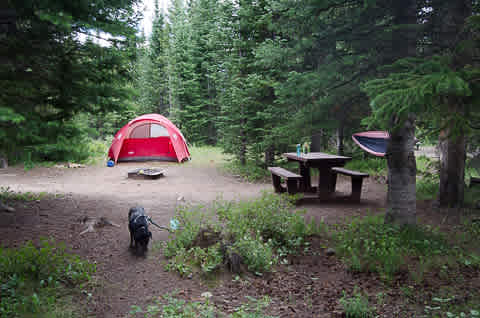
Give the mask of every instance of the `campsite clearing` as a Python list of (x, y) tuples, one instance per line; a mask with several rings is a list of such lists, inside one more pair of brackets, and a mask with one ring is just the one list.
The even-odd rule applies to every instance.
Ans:
[[(40, 167), (27, 171), (17, 167), (0, 170), (0, 186), (16, 191), (48, 192), (57, 195), (27, 202), (8, 203), (16, 208), (16, 213), (3, 213), (0, 222), (2, 244), (12, 247), (20, 245), (27, 240), (37, 240), (41, 237), (51, 237), (59, 242), (63, 242), (76, 253), (97, 264), (96, 284), (91, 291), (92, 296), (77, 300), (88, 305), (90, 317), (126, 317), (132, 306), (137, 305), (144, 308), (166, 293), (173, 293), (188, 301), (199, 301), (205, 292), (211, 293), (213, 303), (224, 312), (232, 312), (248, 300), (247, 296), (258, 298), (268, 294), (272, 302), (266, 313), (280, 317), (332, 317), (332, 312), (341, 312), (339, 301), (345, 291), (350, 294), (356, 286), (375, 299), (375, 295), (385, 293), (389, 303), (376, 308), (380, 317), (395, 317), (400, 312), (412, 314), (415, 307), (406, 302), (401, 289), (391, 289), (380, 283), (375, 275), (354, 273), (347, 270), (339, 258), (325, 252), (330, 243), (319, 238), (312, 238), (309, 249), (295, 257), (288, 258), (288, 264), (278, 266), (275, 272), (261, 276), (247, 274), (237, 277), (227, 274), (218, 277), (214, 280), (197, 277), (181, 278), (177, 273), (164, 271), (165, 260), (160, 244), (168, 239), (168, 233), (152, 227), (153, 239), (148, 257), (140, 258), (131, 254), (128, 248), (129, 238), (127, 227), (127, 214), (130, 206), (143, 205), (148, 213), (159, 225), (168, 225), (177, 206), (184, 203), (207, 204), (220, 197), (227, 200), (252, 198), (258, 196), (262, 190), (272, 191), (270, 183), (248, 183), (221, 172), (213, 160), (198, 163), (193, 161), (182, 164), (161, 162), (137, 163), (123, 163), (111, 168), (103, 166), (88, 166), (83, 169), (64, 169)], [(381, 213), (386, 199), (386, 185), (370, 179), (364, 181), (365, 194), (359, 204), (339, 202), (303, 202), (301, 207), (306, 209), (305, 217), (332, 224), (340, 222), (346, 217), (367, 215), (367, 213)], [(127, 178), (127, 171), (141, 167), (154, 167), (168, 170), (167, 176), (155, 180), (133, 180)], [(105, 226), (80, 235), (85, 229), (85, 218), (98, 218), (103, 217), (120, 226)], [(433, 222), (458, 222), (452, 218), (439, 220), (427, 204), (421, 204), (418, 210), (419, 218)], [(337, 184), (337, 191), (349, 194), (351, 185), (349, 178), (340, 175)], [(436, 288), (434, 284), (428, 290)]]

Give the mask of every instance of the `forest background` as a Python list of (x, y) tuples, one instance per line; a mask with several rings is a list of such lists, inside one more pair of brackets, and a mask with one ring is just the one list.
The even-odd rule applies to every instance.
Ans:
[(284, 151), (293, 151), (296, 144), (310, 141), (313, 134), (321, 140), (322, 149), (351, 155), (355, 150), (348, 137), (354, 132), (369, 129), (394, 130), (414, 117), (417, 139), (434, 144), (446, 139), (445, 157), (456, 153), (459, 161), (451, 160), (445, 169), (451, 183), (462, 185), (466, 154), (453, 146), (478, 152), (480, 118), (479, 95), (479, 30), (478, 1), (416, 0), (400, 1), (350, 0), (228, 0), (173, 0), (167, 12), (161, 12), (156, 1), (152, 32), (148, 37), (138, 31), (141, 13), (138, 0), (77, 1), (73, 3), (59, 0), (9, 0), (0, 7), (1, 70), (0, 115), (0, 150), (10, 163), (46, 161), (84, 161), (94, 149), (108, 143), (118, 129), (135, 116), (146, 113), (159, 113), (171, 119), (183, 132), (191, 145), (218, 145), (241, 165), (264, 167), (272, 164)]

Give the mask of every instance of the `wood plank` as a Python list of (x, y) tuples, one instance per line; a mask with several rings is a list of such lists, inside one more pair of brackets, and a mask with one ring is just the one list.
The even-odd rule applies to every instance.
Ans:
[(340, 174), (348, 175), (354, 177), (369, 177), (369, 174), (361, 172), (350, 170), (344, 168), (338, 167), (333, 167), (332, 170), (333, 171), (337, 173), (342, 173)]
[(289, 179), (301, 179), (302, 177), (302, 176), (285, 169), (280, 167), (268, 167), (268, 169), (272, 174), (276, 175)]
[(471, 177), (470, 180), (470, 186), (477, 184), (480, 184), (480, 177)]

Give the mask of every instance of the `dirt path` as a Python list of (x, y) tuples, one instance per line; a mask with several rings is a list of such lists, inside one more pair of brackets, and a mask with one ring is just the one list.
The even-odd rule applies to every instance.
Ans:
[[(98, 271), (96, 279), (98, 283), (90, 300), (82, 299), (89, 304), (90, 317), (125, 317), (132, 305), (145, 306), (164, 293), (176, 291), (188, 299), (198, 299), (203, 291), (213, 291), (215, 303), (228, 309), (241, 303), (247, 293), (228, 279), (219, 281), (215, 286), (200, 279), (183, 279), (174, 273), (165, 272), (162, 265), (165, 261), (159, 245), (168, 238), (168, 234), (152, 227), (153, 239), (148, 257), (140, 258), (132, 255), (128, 248), (129, 238), (127, 227), (127, 213), (131, 206), (142, 205), (158, 224), (167, 224), (173, 215), (180, 196), (188, 203), (209, 203), (220, 196), (227, 200), (252, 198), (259, 195), (262, 190), (272, 191), (271, 184), (246, 183), (220, 172), (214, 164), (208, 164), (130, 163), (118, 165), (113, 168), (98, 166), (74, 169), (38, 168), (26, 172), (20, 168), (0, 169), (0, 187), (8, 187), (16, 191), (48, 192), (62, 195), (55, 198), (15, 205), (16, 213), (3, 213), (0, 219), (1, 243), (7, 246), (16, 246), (29, 239), (36, 240), (42, 236), (51, 237), (64, 242), (77, 253), (97, 263)], [(270, 293), (273, 300), (272, 312), (282, 317), (291, 317), (294, 309), (298, 311), (297, 317), (309, 317), (311, 313), (318, 313), (317, 317), (328, 317), (341, 293), (341, 288), (322, 292), (325, 281), (354, 282), (355, 278), (338, 270), (338, 263), (318, 255), (309, 258), (300, 268), (312, 268), (312, 274), (304, 270), (296, 274), (285, 269), (274, 274), (272, 286), (268, 287), (268, 280), (250, 278), (249, 293), (257, 296)], [(386, 186), (371, 179), (365, 181), (361, 204), (305, 202), (299, 207), (307, 209), (306, 218), (322, 219), (327, 222), (335, 222), (346, 216), (363, 215), (380, 211), (385, 201)], [(308, 280), (319, 294), (318, 298), (312, 293), (312, 306), (290, 305), (285, 297), (287, 290), (293, 286), (298, 290), (299, 275), (304, 279), (320, 273), (323, 278), (318, 281)], [(156, 180), (134, 180), (126, 178), (128, 171), (138, 167), (161, 167), (166, 169), (166, 177)], [(106, 227), (80, 235), (86, 226), (80, 222), (86, 217), (96, 217), (105, 216), (120, 227)], [(339, 178), (336, 189), (347, 194), (350, 189), (349, 179)], [(279, 276), (291, 278), (291, 283), (278, 284)]]

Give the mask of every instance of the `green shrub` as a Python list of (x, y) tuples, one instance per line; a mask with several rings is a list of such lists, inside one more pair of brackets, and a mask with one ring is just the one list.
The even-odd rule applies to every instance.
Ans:
[(285, 195), (283, 196), (264, 192), (262, 196), (254, 200), (235, 202), (236, 203), (229, 202), (215, 201), (215, 207), (216, 213), (226, 231), (237, 239), (241, 239), (248, 235), (259, 235), (266, 241), (271, 240), (274, 246), (282, 246), (293, 249), (298, 248), (303, 242), (304, 237), (307, 235), (307, 227), (304, 219), (302, 215), (305, 211), (300, 211), (292, 212), (294, 207), (293, 203), (296, 199)]
[(189, 249), (192, 245), (193, 242), (202, 226), (205, 226), (207, 217), (201, 206), (192, 207), (181, 206), (178, 208), (174, 219), (179, 222), (179, 230), (175, 231), (175, 235), (170, 235), (171, 239), (167, 241), (164, 250), (165, 257), (171, 257), (175, 255), (179, 249)]
[(29, 202), (43, 199), (47, 196), (46, 192), (35, 193), (31, 192), (17, 192), (10, 189), (10, 187), (0, 187), (0, 200), (5, 201), (16, 201)]
[(268, 272), (276, 262), (273, 249), (271, 245), (271, 241), (264, 243), (261, 238), (254, 238), (246, 236), (234, 242), (233, 249), (242, 257), (242, 261), (246, 264), (249, 270), (256, 273)]
[(0, 317), (19, 317), (33, 313), (46, 314), (50, 317), (55, 317), (57, 298), (62, 298), (62, 289), (73, 286), (77, 286), (88, 281), (95, 270), (95, 266), (82, 260), (77, 256), (65, 253), (65, 245), (54, 245), (51, 241), (43, 240), (38, 248), (29, 242), (19, 249), (0, 248)]
[(371, 271), (378, 272), (385, 279), (391, 279), (393, 275), (399, 271), (405, 263), (408, 257), (428, 256), (432, 257), (442, 255), (446, 255), (453, 250), (447, 244), (444, 236), (439, 233), (428, 228), (423, 228), (418, 226), (400, 227), (384, 223), (383, 216), (369, 216), (362, 218), (354, 218), (347, 224), (345, 228), (338, 231), (335, 236), (338, 243), (337, 248), (338, 252), (345, 260), (352, 270), (359, 271)]
[(374, 316), (374, 309), (370, 307), (367, 297), (362, 295), (357, 289), (356, 286), (354, 290), (354, 295), (348, 298), (344, 290), (342, 298), (339, 301), (344, 311), (347, 318), (369, 318)]
[(417, 180), (416, 187), (416, 196), (418, 200), (430, 200), (435, 199), (438, 193), (439, 189), (439, 181), (431, 178), (426, 178), (426, 177), (419, 180)]
[[(248, 201), (231, 202), (218, 200), (213, 203), (209, 214), (204, 207), (181, 207), (175, 217), (179, 223), (179, 228), (165, 245), (164, 253), (166, 257), (170, 259), (166, 267), (170, 270), (176, 270), (183, 274), (189, 274), (195, 267), (206, 273), (217, 269), (228, 251), (236, 252), (251, 271), (260, 273), (271, 269), (272, 265), (276, 263), (278, 253), (284, 256), (295, 251), (305, 243), (305, 237), (322, 229), (313, 222), (307, 225), (300, 212), (294, 212), (291, 197), (264, 192), (261, 197)], [(208, 234), (215, 240), (209, 243), (207, 248), (200, 248), (198, 240), (204, 234)]]

